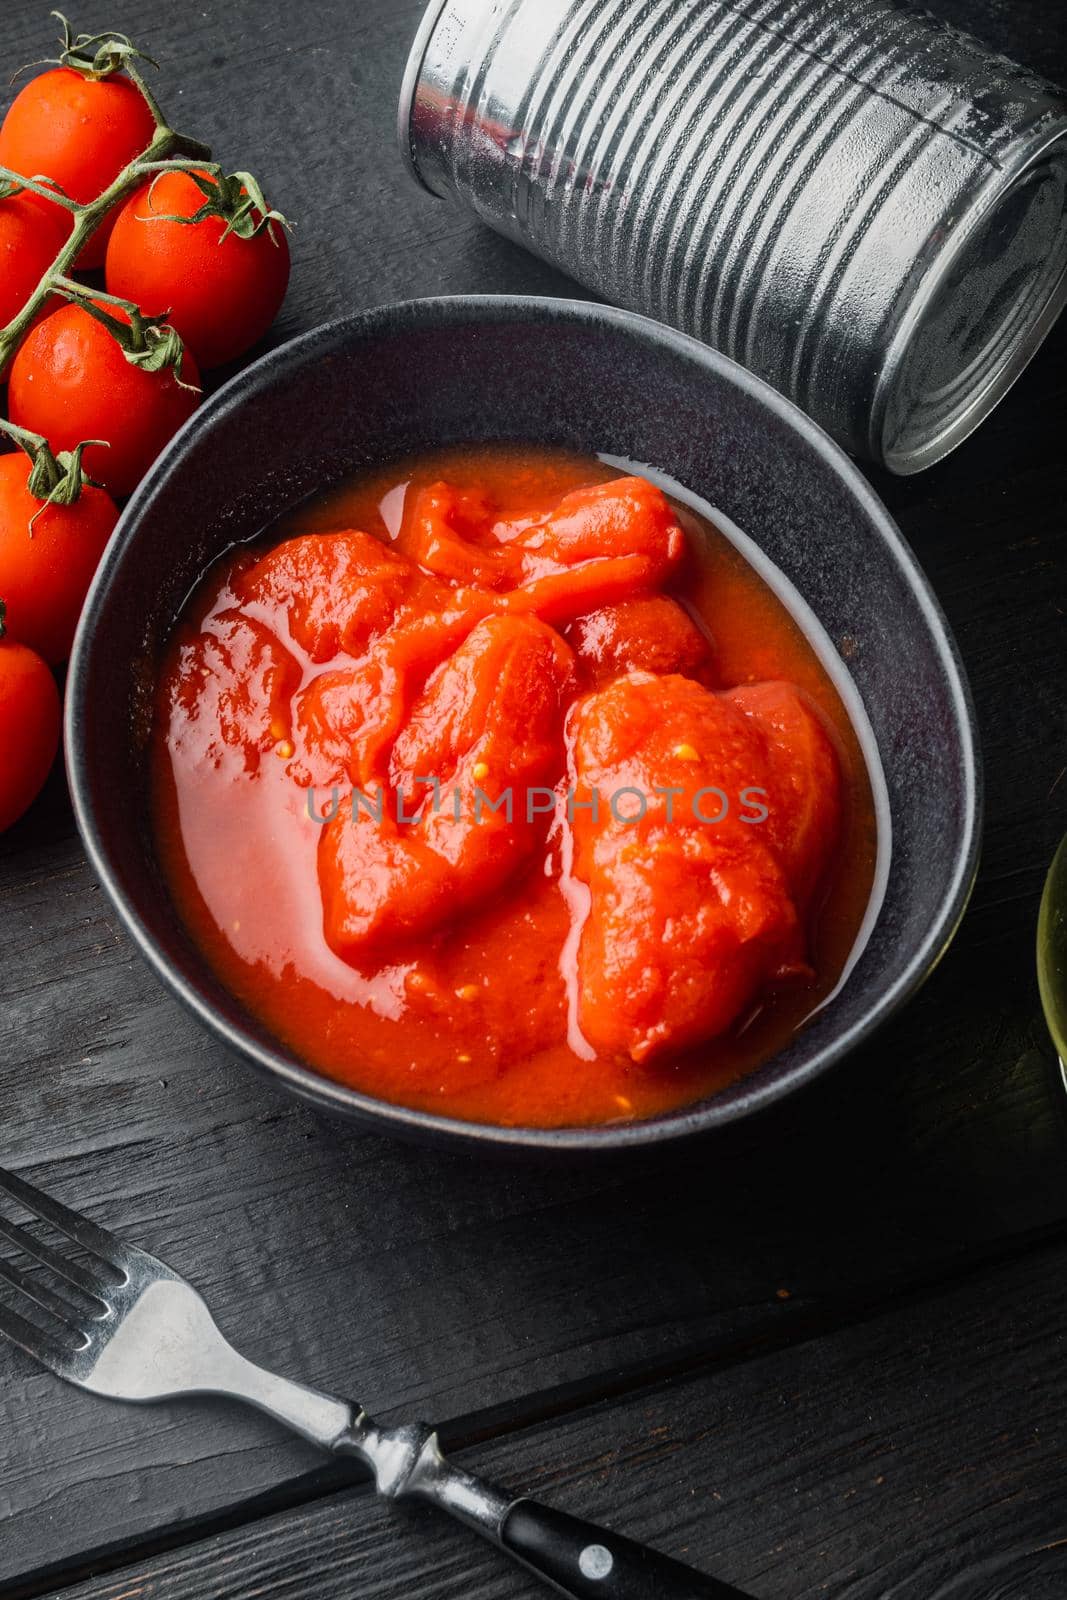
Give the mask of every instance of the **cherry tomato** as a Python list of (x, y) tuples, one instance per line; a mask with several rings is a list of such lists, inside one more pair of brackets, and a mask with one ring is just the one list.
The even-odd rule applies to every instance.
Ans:
[(284, 227), (275, 223), (248, 238), (229, 232), (225, 218), (213, 214), (194, 224), (166, 220), (172, 216), (190, 217), (204, 204), (205, 194), (186, 173), (169, 173), (134, 194), (117, 215), (106, 256), (107, 292), (136, 302), (149, 315), (164, 314), (178, 330), (204, 369), (239, 357), (267, 331), (282, 303), (289, 278), (290, 258)]
[(16, 316), (56, 257), (72, 226), (71, 213), (28, 190), (22, 189), (0, 199), (0, 327), (4, 326)]
[(33, 463), (20, 452), (0, 456), (0, 582), (7, 605), (7, 620), (14, 635), (54, 665), (66, 660), (87, 589), (119, 514), (108, 493), (85, 482), (77, 499), (71, 505), (44, 504), (26, 487)]
[[(9, 376), (9, 414), (11, 422), (49, 439), (54, 450), (73, 450), (83, 439), (107, 440), (109, 447), (89, 446), (83, 457), (86, 472), (115, 496), (129, 495), (173, 433), (190, 416), (199, 400), (199, 370), (189, 351), (184, 354), (181, 384), (173, 366), (150, 372), (129, 362), (112, 333), (81, 306), (69, 303), (48, 315), (30, 332), (16, 354)], [(124, 313), (109, 305), (106, 310), (128, 322)]]
[[(116, 74), (96, 80), (68, 67), (56, 67), (30, 80), (15, 98), (0, 127), (0, 163), (24, 176), (46, 175), (56, 181), (70, 198), (82, 204), (95, 200), (130, 162), (147, 148), (156, 130), (153, 115), (140, 91), (130, 79)], [(104, 220), (79, 257), (80, 267), (98, 266), (103, 262), (112, 219)]]
[[(0, 831), (4, 831), (22, 815), (41, 789), (51, 768), (59, 744), (61, 708), (57, 685), (46, 663), (36, 652), (0, 631)], [(3, 609), (0, 603), (0, 630), (3, 626)]]

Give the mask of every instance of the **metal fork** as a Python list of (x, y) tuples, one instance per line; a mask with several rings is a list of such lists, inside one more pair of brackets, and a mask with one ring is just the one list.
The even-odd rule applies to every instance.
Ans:
[(48, 1270), (51, 1282), (0, 1257), (0, 1281), (14, 1291), (19, 1310), (0, 1300), (0, 1333), (59, 1377), (103, 1397), (146, 1403), (196, 1394), (217, 1394), (258, 1407), (309, 1441), (331, 1452), (356, 1455), (371, 1471), (379, 1495), (429, 1502), (482, 1535), (560, 1591), (579, 1600), (748, 1600), (741, 1592), (639, 1544), (528, 1499), (514, 1497), (450, 1464), (441, 1453), (434, 1429), (420, 1423), (381, 1427), (359, 1406), (269, 1372), (245, 1359), (223, 1338), (199, 1292), (164, 1263), (0, 1168), (0, 1193), (77, 1244), (89, 1261), (75, 1259), (0, 1213), (0, 1237)]

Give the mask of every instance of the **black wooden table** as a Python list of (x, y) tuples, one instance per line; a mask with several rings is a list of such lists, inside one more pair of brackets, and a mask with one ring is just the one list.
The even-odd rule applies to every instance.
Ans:
[[(229, 1331), (253, 1357), (393, 1416), (444, 1418), (445, 1441), (476, 1469), (656, 1543), (770, 1600), (1064, 1600), (1067, 1578), (1067, 1103), (1040, 1015), (1032, 950), (1042, 876), (1067, 821), (1067, 522), (1062, 455), (1067, 328), (1062, 326), (993, 419), (947, 462), (912, 481), (871, 476), (918, 552), (955, 629), (972, 679), (986, 755), (988, 814), (981, 878), (960, 935), (923, 993), (871, 1046), (798, 1101), (686, 1152), (565, 1170), (451, 1158), (361, 1135), (299, 1107), (230, 1059), (162, 992), (120, 929), (76, 841), (62, 779), (0, 844), (0, 1157), (194, 1276)], [(329, 1464), (260, 1417), (207, 1403), (138, 1410), (79, 1395), (4, 1347), (0, 1352), (0, 1594), (13, 1597), (355, 1597), (493, 1600), (541, 1593), (476, 1542), (434, 1517), (380, 1506), (354, 1470)], [(91, 0), (74, 22), (125, 29), (165, 65), (158, 88), (175, 122), (260, 176), (271, 199), (295, 219), (294, 276), (276, 340), (354, 307), (442, 291), (576, 292), (548, 268), (416, 190), (403, 176), (393, 142), (395, 92), (421, 0), (199, 0)], [(937, 0), (938, 11), (1055, 78), (1064, 74), (1067, 16), (1054, 0)], [(3, 70), (50, 52), (47, 0), (2, 0)]]

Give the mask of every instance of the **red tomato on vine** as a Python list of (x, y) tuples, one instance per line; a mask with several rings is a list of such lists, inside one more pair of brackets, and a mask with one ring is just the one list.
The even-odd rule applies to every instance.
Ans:
[(17, 440), (23, 449), (0, 457), (0, 576), (7, 608), (7, 624), (18, 639), (54, 665), (67, 659), (88, 586), (118, 517), (117, 507), (105, 491), (85, 481), (81, 466), (81, 449), (55, 457), (44, 439), (31, 435)]
[(250, 174), (214, 175), (199, 168), (195, 176), (184, 172), (166, 173), (128, 199), (115, 221), (106, 256), (107, 292), (136, 302), (146, 313), (165, 314), (205, 369), (239, 357), (267, 331), (283, 300), (289, 277), (290, 257), (283, 218), (269, 209)]
[[(0, 127), (0, 163), (27, 178), (45, 175), (57, 182), (68, 197), (82, 204), (95, 200), (130, 162), (147, 148), (155, 131), (155, 118), (139, 89), (128, 77), (116, 76), (94, 79), (68, 67), (57, 67), (32, 79), (17, 95)], [(79, 267), (97, 266), (103, 262), (111, 218), (98, 227), (79, 259)]]
[(72, 224), (70, 213), (26, 189), (18, 189), (0, 196), (0, 328), (15, 317), (51, 265), (69, 234)]
[(84, 440), (106, 442), (89, 444), (84, 453), (85, 471), (115, 496), (129, 495), (173, 433), (191, 415), (200, 398), (198, 366), (173, 330), (99, 299), (93, 304), (118, 325), (114, 332), (81, 304), (70, 303), (49, 314), (31, 330), (15, 355), (9, 375), (9, 417), (14, 424), (47, 438), (56, 451), (72, 451)]
[[(98, 198), (127, 165), (147, 150), (158, 130), (158, 109), (138, 73), (137, 62), (154, 64), (122, 33), (74, 34), (66, 18), (53, 12), (62, 25), (61, 50), (52, 69), (30, 80), (17, 95), (0, 126), (0, 164), (25, 177), (53, 179), (70, 199), (84, 205)], [(98, 266), (103, 262), (111, 219), (107, 216), (83, 248), (77, 264), (82, 267)]]
[(9, 827), (24, 813), (44, 784), (58, 749), (61, 720), (61, 704), (55, 681), (45, 661), (37, 653), (6, 634), (3, 604), (0, 600), (0, 832)]

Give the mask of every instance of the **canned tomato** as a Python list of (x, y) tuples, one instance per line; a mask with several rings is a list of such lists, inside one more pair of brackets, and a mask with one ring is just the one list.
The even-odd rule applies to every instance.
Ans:
[(611, 0), (434, 0), (415, 41), (400, 101), (399, 142), (413, 174), (432, 193), (458, 201), (605, 297), (693, 334), (750, 368), (791, 397), (849, 449), (903, 474), (918, 471), (948, 453), (985, 417), (1032, 356), (1067, 298), (1067, 102), (1054, 87), (934, 20), (888, 0)]

